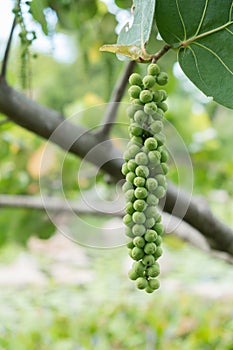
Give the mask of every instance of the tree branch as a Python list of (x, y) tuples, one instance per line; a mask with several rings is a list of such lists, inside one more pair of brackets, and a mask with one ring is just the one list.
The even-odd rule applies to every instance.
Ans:
[(105, 114), (103, 120), (103, 126), (101, 130), (99, 130), (96, 134), (99, 139), (107, 139), (109, 136), (111, 129), (114, 124), (115, 119), (116, 119), (119, 106), (119, 102), (121, 101), (125, 91), (125, 89), (127, 85), (129, 77), (133, 71), (136, 64), (136, 62), (135, 61), (131, 61), (127, 63), (123, 72), (116, 84), (114, 89)]
[(1, 72), (1, 76), (2, 78), (6, 78), (7, 65), (9, 57), (10, 50), (13, 36), (14, 30), (16, 26), (17, 22), (17, 20), (16, 16), (15, 16), (13, 21), (10, 33), (7, 44), (3, 59)]
[[(17, 124), (47, 139), (58, 145), (65, 150), (70, 152), (94, 164), (98, 167), (103, 169), (107, 173), (116, 181), (122, 180), (121, 167), (123, 161), (122, 156), (119, 151), (110, 144), (110, 141), (100, 143), (98, 138), (88, 131), (71, 123), (67, 120), (63, 121), (63, 116), (55, 111), (39, 105), (22, 94), (9, 87), (4, 79), (0, 79), (0, 112), (4, 114)], [(233, 231), (213, 215), (208, 209), (204, 208), (195, 200), (190, 201), (190, 196), (184, 192), (180, 193), (179, 189), (172, 185), (170, 185), (167, 193), (164, 210), (176, 216), (180, 217), (203, 234), (207, 239), (212, 248), (229, 253), (233, 256)], [(188, 209), (184, 215), (184, 208)]]

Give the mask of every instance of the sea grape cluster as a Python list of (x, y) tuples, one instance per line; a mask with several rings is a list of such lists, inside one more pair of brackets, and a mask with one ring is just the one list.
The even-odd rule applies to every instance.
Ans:
[(160, 67), (157, 64), (153, 63), (147, 67), (147, 74), (143, 79), (139, 73), (133, 73), (129, 79), (130, 87), (128, 91), (131, 99), (131, 104), (127, 111), (130, 120), (129, 131), (130, 140), (124, 153), (124, 163), (122, 167), (122, 172), (126, 180), (123, 186), (126, 201), (125, 214), (123, 221), (126, 226), (126, 234), (129, 238), (128, 247), (131, 258), (135, 260), (129, 273), (129, 278), (135, 281), (138, 289), (143, 289), (147, 292), (150, 293), (159, 288), (159, 282), (157, 278), (160, 272), (160, 268), (157, 260), (162, 254), (161, 242), (162, 242), (163, 227), (161, 223), (161, 216), (158, 210), (158, 206), (159, 200), (165, 196), (167, 187), (166, 176), (168, 168), (166, 163), (168, 159), (168, 153), (164, 145), (165, 141), (165, 136), (163, 132), (163, 122), (164, 114), (167, 110), (167, 105), (166, 103), (167, 95), (166, 91), (158, 88), (159, 85), (164, 85), (168, 82), (168, 77), (166, 73), (160, 71)]

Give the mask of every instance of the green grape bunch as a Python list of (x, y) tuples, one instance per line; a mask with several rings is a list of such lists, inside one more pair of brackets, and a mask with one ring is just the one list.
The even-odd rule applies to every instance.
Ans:
[(161, 223), (161, 216), (158, 210), (159, 200), (165, 196), (167, 188), (166, 175), (168, 171), (167, 161), (168, 159), (168, 153), (165, 147), (165, 136), (163, 130), (163, 124), (164, 114), (167, 110), (167, 92), (157, 87), (165, 85), (168, 81), (168, 77), (166, 73), (160, 71), (160, 67), (155, 63), (151, 63), (147, 69), (147, 74), (143, 79), (139, 73), (133, 73), (129, 79), (130, 87), (128, 91), (131, 99), (131, 104), (127, 111), (128, 117), (130, 118), (129, 133), (130, 138), (123, 156), (125, 162), (122, 167), (122, 172), (126, 180), (123, 186), (126, 201), (125, 214), (123, 221), (126, 227), (126, 234), (129, 238), (127, 245), (130, 257), (135, 260), (128, 274), (130, 279), (135, 281), (138, 289), (144, 289), (147, 293), (151, 293), (155, 290), (159, 288), (160, 284), (157, 278), (160, 272), (160, 268), (157, 260), (162, 254), (161, 242), (164, 229)]

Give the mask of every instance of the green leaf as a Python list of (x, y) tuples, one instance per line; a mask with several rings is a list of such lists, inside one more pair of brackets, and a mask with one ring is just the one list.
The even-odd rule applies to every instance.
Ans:
[(30, 3), (30, 11), (34, 19), (35, 20), (40, 23), (40, 24), (45, 35), (48, 35), (48, 30), (46, 18), (43, 11), (47, 6), (46, 7), (47, 3), (46, 2), (42, 0), (43, 1), (32, 0)]
[(133, 23), (131, 27), (128, 22), (121, 31), (118, 37), (118, 45), (134, 45), (143, 48), (149, 39), (152, 27), (156, 0), (146, 0), (148, 1), (140, 0), (134, 0), (134, 14)]
[(178, 48), (178, 60), (182, 69), (189, 79), (202, 91), (208, 96), (211, 96), (218, 103), (233, 109), (233, 94), (232, 90), (233, 82), (233, 62), (232, 58), (233, 46), (233, 5), (232, 0), (226, 0), (222, 1), (214, 0), (200, 0), (193, 2), (185, 0), (157, 0), (156, 9), (156, 20), (159, 31), (164, 41), (171, 45), (174, 49)]

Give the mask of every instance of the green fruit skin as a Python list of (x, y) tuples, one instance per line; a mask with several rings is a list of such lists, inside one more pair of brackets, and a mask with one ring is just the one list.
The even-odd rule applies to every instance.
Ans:
[(142, 126), (144, 122), (145, 123), (147, 120), (147, 115), (142, 110), (138, 110), (134, 115), (134, 117), (133, 118), (135, 122)]
[(143, 276), (145, 271), (145, 267), (141, 261), (137, 261), (133, 263), (132, 268), (137, 274), (137, 275), (141, 277)]
[(143, 258), (145, 254), (143, 249), (142, 248), (134, 247), (131, 252), (132, 258), (135, 260), (139, 260)]
[(147, 165), (148, 163), (148, 159), (147, 155), (143, 152), (140, 152), (136, 154), (135, 158), (135, 162), (139, 165)]
[(133, 202), (135, 199), (134, 191), (135, 192), (133, 189), (131, 189), (125, 192), (125, 196), (126, 202)]
[(156, 277), (160, 274), (160, 268), (158, 263), (156, 261), (155, 263), (146, 269), (146, 275), (149, 277), (155, 278)]
[(136, 280), (139, 276), (134, 269), (131, 269), (130, 271), (129, 269), (128, 276), (131, 280)]
[(134, 172), (130, 172), (128, 173), (127, 173), (126, 177), (126, 181), (132, 183), (134, 182), (135, 177), (136, 177)]
[(147, 166), (140, 165), (136, 168), (135, 172), (137, 176), (147, 178), (149, 175), (149, 170)]
[(142, 199), (146, 198), (148, 193), (146, 189), (143, 187), (139, 187), (135, 189), (134, 194), (137, 199)]
[(146, 187), (149, 192), (151, 192), (156, 191), (154, 190), (158, 187), (158, 183), (156, 179), (152, 178), (148, 178), (146, 181)]
[(148, 74), (155, 76), (157, 76), (160, 72), (160, 68), (156, 63), (152, 63), (148, 66), (147, 70)]
[(146, 103), (144, 107), (144, 112), (148, 115), (154, 115), (157, 111), (157, 106), (155, 102), (148, 102), (150, 103)]
[(149, 287), (146, 287), (145, 291), (148, 293), (153, 293), (155, 291), (152, 289), (148, 286)]
[(157, 247), (155, 243), (146, 243), (144, 247), (144, 251), (146, 254), (151, 255), (155, 253), (157, 249)]
[(142, 90), (140, 94), (140, 101), (143, 103), (147, 103), (152, 101), (153, 99), (153, 93), (151, 91), (147, 90)]
[(146, 228), (149, 229), (153, 227), (155, 223), (156, 222), (154, 218), (147, 218), (144, 225), (145, 225)]
[(146, 230), (145, 226), (143, 225), (136, 224), (132, 227), (132, 231), (135, 237), (136, 236), (143, 236), (145, 234)]
[(143, 237), (135, 237), (133, 241), (134, 246), (138, 247), (139, 248), (143, 248), (145, 244), (145, 241)]
[(160, 72), (158, 76), (157, 75), (156, 80), (157, 84), (162, 86), (167, 84), (168, 82), (168, 77), (167, 73), (163, 72)]
[(137, 211), (141, 212), (145, 209), (147, 205), (145, 201), (146, 200), (138, 199), (133, 203), (133, 208)]
[(153, 228), (157, 233), (159, 235), (163, 235), (164, 231), (163, 225), (159, 223), (156, 223), (154, 227)]
[(151, 194), (149, 194), (146, 201), (147, 201), (147, 204), (151, 206), (155, 206), (158, 205), (159, 201), (159, 200), (155, 195)]
[(134, 245), (133, 241), (131, 241), (126, 244), (127, 248), (132, 249), (136, 246)]
[(134, 180), (134, 185), (137, 187), (143, 187), (144, 186), (146, 181), (145, 178), (141, 177), (135, 177)]
[(121, 171), (123, 175), (126, 175), (129, 171), (127, 164), (128, 163), (124, 163), (122, 166)]
[(133, 220), (135, 224), (139, 224), (140, 225), (145, 223), (146, 219), (146, 217), (144, 213), (142, 212), (134, 212), (132, 216), (132, 220)]
[(134, 238), (134, 235), (131, 228), (130, 227), (126, 227), (125, 230), (125, 235), (130, 238)]
[(133, 203), (132, 202), (128, 202), (125, 207), (125, 212), (128, 214), (132, 215), (133, 214), (135, 210), (134, 211)]
[(130, 85), (134, 85), (141, 86), (142, 84), (142, 79), (140, 75), (141, 74), (135, 73), (134, 73), (129, 77), (129, 81)]
[(148, 282), (150, 288), (154, 290), (155, 290), (159, 289), (160, 285), (159, 281), (157, 280), (159, 279), (150, 279)]
[(155, 257), (152, 255), (145, 255), (142, 259), (142, 263), (146, 266), (150, 266), (154, 264), (155, 262)]
[(127, 167), (129, 171), (135, 172), (135, 170), (137, 166), (137, 165), (134, 160), (132, 160), (132, 159), (127, 162)]
[(137, 85), (133, 85), (129, 88), (128, 92), (130, 96), (130, 97), (135, 98), (139, 98), (140, 92), (141, 92), (141, 88)]
[(148, 287), (148, 280), (147, 282), (146, 278), (140, 277), (136, 279), (136, 287), (139, 289), (146, 289), (144, 288)]
[(155, 138), (151, 137), (150, 137), (146, 139), (144, 143), (144, 146), (150, 151), (156, 150), (158, 146), (157, 140)]
[(157, 232), (154, 230), (150, 229), (146, 231), (145, 237), (144, 237), (147, 242), (155, 242), (155, 241), (157, 237)]
[(149, 89), (153, 87), (154, 86), (156, 81), (154, 76), (152, 75), (147, 75), (143, 78), (143, 82), (144, 88)]

